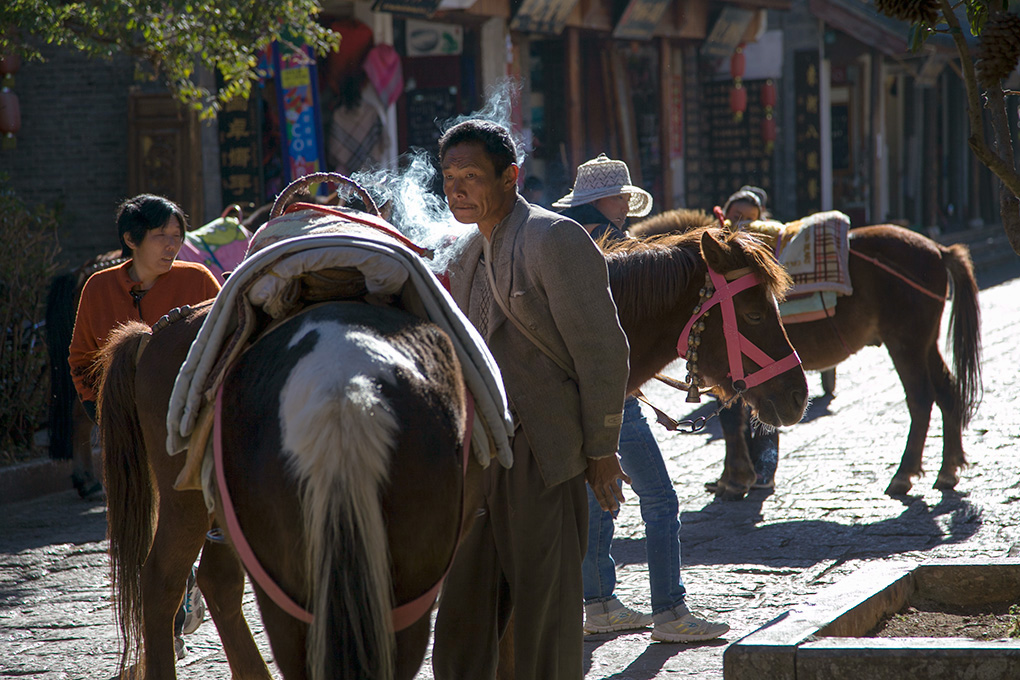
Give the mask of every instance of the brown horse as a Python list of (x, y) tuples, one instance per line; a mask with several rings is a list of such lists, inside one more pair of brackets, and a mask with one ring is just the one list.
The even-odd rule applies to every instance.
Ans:
[[(285, 677), (412, 677), (424, 654), (430, 626), (427, 614), (395, 636), (389, 625), (390, 610), (426, 591), (439, 580), (451, 558), (461, 517), (462, 472), (461, 455), (465, 424), (465, 398), (459, 363), (443, 331), (401, 310), (356, 302), (333, 302), (308, 309), (273, 329), (246, 351), (223, 383), (222, 463), (239, 523), (264, 569), (291, 598), (317, 614), (311, 627), (290, 616), (255, 583), (256, 593), (276, 661)], [(212, 519), (199, 492), (173, 490), (185, 457), (165, 455), (167, 406), (174, 380), (208, 308), (199, 308), (154, 333), (135, 367), (135, 354), (148, 329), (139, 323), (125, 328), (107, 344), (100, 414), (109, 502), (109, 537), (121, 633), (125, 641), (125, 664), (138, 655), (141, 639), (145, 639), (145, 678), (174, 678), (171, 628), (189, 566), (204, 547), (197, 578), (222, 639), (235, 678), (270, 678), (240, 611), (243, 577), (240, 561), (230, 548), (204, 541)], [(214, 520), (226, 528), (221, 497), (217, 496)], [(480, 466), (472, 460), (468, 475), (473, 481)]]
[[(902, 461), (886, 491), (889, 495), (907, 494), (914, 478), (922, 474), (922, 455), (933, 404), (937, 404), (943, 415), (943, 462), (933, 488), (953, 489), (959, 480), (958, 470), (966, 464), (961, 434), (980, 401), (980, 324), (976, 282), (968, 249), (962, 244), (943, 246), (913, 231), (889, 224), (850, 229), (849, 273), (854, 293), (838, 298), (834, 315), (827, 319), (786, 325), (787, 332), (807, 370), (830, 369), (863, 347), (885, 345), (904, 388), (911, 422)], [(690, 212), (663, 213), (631, 230), (642, 235), (680, 231), (711, 218)], [(938, 347), (941, 319), (950, 282), (953, 292), (949, 330), (953, 348), (953, 371), (947, 367)], [(728, 458), (748, 458), (748, 439), (740, 427), (748, 427), (737, 418), (738, 425), (724, 426)], [(725, 470), (716, 492), (727, 497), (743, 497), (755, 478), (743, 479), (734, 487)], [(768, 434), (748, 431), (753, 447), (755, 438)]]
[[(391, 576), (394, 601), (403, 602), (429, 588), (441, 575), (453, 549), (461, 514), (458, 449), (463, 425), (459, 378), (441, 332), (399, 310), (350, 302), (325, 304), (290, 319), (253, 344), (223, 385), (223, 469), (238, 517), (260, 562), (287, 594), (317, 615), (312, 627), (284, 612), (256, 583), (255, 589), (275, 658), (285, 678), (413, 677), (425, 652), (429, 621), (427, 614), (394, 638), (380, 582)], [(100, 402), (109, 500), (110, 549), (125, 665), (139, 656), (143, 637), (146, 678), (174, 678), (172, 624), (189, 568), (214, 521), (226, 525), (220, 498), (211, 517), (199, 492), (172, 489), (184, 461), (165, 454), (167, 406), (173, 383), (206, 310), (198, 309), (156, 331), (135, 364), (144, 328), (136, 325), (119, 334), (109, 345)], [(632, 348), (630, 389), (636, 388), (677, 356), (676, 345), (696, 307), (710, 304), (703, 292), (710, 267), (719, 276), (753, 277), (752, 284), (728, 297), (739, 333), (765, 355), (782, 361), (793, 354), (773, 301), (789, 283), (765, 247), (749, 235), (711, 231), (613, 247), (608, 257), (613, 289)], [(720, 312), (700, 318), (701, 355), (695, 360), (694, 379), (728, 399), (741, 392), (761, 420), (777, 426), (799, 421), (807, 403), (804, 373), (796, 364), (754, 384), (735, 385), (728, 373), (755, 373), (761, 367), (744, 356), (734, 368), (727, 353)], [(197, 578), (221, 636), (234, 678), (268, 678), (240, 610), (243, 570), (231, 547), (205, 543)], [(340, 508), (351, 499), (373, 522), (352, 530)], [(346, 342), (334, 329), (355, 323), (365, 342)], [(397, 442), (387, 461), (378, 420)], [(374, 564), (358, 559), (362, 542), (376, 546)], [(389, 370), (356, 375), (357, 367), (383, 361)], [(479, 468), (473, 463), (463, 487), (472, 491)], [(375, 457), (350, 455), (372, 443), (379, 449)], [(392, 563), (384, 570), (378, 562), (388, 546)], [(337, 483), (336, 457), (349, 469)], [(341, 405), (343, 395), (360, 395), (356, 405)], [(463, 505), (469, 515), (478, 503), (472, 500)], [(346, 369), (353, 377), (337, 378)]]

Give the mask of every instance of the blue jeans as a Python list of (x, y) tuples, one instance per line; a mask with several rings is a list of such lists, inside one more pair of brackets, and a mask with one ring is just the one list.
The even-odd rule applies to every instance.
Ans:
[[(679, 507), (677, 497), (663, 460), (662, 454), (636, 399), (629, 396), (625, 401), (619, 451), (622, 469), (631, 477), (633, 491), (638, 495), (641, 514), (645, 525), (647, 558), (653, 615), (679, 605), (684, 599), (686, 592), (680, 573)], [(615, 566), (610, 551), (614, 530), (614, 515), (609, 512), (604, 512), (588, 486), (589, 514), (588, 547), (582, 566), (585, 603), (603, 602), (611, 598), (616, 585)]]

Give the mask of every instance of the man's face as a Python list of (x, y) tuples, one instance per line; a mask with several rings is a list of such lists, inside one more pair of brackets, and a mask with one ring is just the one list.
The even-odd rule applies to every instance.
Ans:
[(497, 176), (493, 162), (481, 143), (465, 142), (448, 148), (442, 162), (443, 187), (450, 209), (457, 221), (467, 224), (475, 224), (484, 229), (490, 229), (507, 215), (512, 207), (516, 191), (517, 165), (512, 165)]

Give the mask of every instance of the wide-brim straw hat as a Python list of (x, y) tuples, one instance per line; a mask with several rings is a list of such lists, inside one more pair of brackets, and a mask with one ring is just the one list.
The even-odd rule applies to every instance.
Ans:
[(565, 196), (553, 203), (554, 208), (567, 208), (590, 203), (602, 198), (625, 194), (629, 194), (629, 206), (628, 217), (642, 217), (648, 214), (652, 207), (652, 197), (647, 191), (631, 184), (629, 169), (625, 162), (610, 159), (604, 154), (579, 166), (573, 189)]

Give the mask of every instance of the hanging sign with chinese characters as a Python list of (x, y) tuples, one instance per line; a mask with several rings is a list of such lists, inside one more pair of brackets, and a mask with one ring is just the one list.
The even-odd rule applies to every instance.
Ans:
[(307, 174), (326, 170), (318, 90), (318, 80), (314, 58), (307, 46), (296, 49), (289, 44), (276, 42), (273, 49), (275, 82), (280, 117), (284, 174), (287, 183)]
[(221, 194), (223, 204), (257, 205), (261, 204), (258, 121), (259, 91), (255, 87), (249, 100), (238, 96), (226, 103), (217, 116), (218, 122), (221, 177)]
[(658, 26), (664, 12), (672, 0), (630, 0), (615, 27), (612, 33), (614, 38), (621, 39), (647, 40), (651, 38), (654, 31)]
[(819, 54), (817, 50), (802, 50), (794, 53), (795, 131), (795, 166), (797, 215), (804, 216), (821, 211), (821, 163)]

